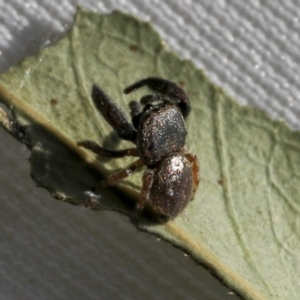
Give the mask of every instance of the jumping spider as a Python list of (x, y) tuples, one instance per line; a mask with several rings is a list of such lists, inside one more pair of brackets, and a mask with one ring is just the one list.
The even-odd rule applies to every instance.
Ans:
[(146, 164), (147, 168), (143, 176), (143, 183), (136, 209), (136, 213), (140, 213), (143, 209), (146, 201), (150, 202), (151, 206), (156, 213), (169, 219), (177, 216), (184, 208), (192, 197), (199, 183), (199, 168), (197, 156), (186, 152), (185, 139), (187, 133), (184, 120), (188, 115), (191, 109), (189, 99), (183, 89), (174, 83), (160, 78), (150, 77), (132, 84), (123, 90), (126, 95), (144, 86), (146, 86), (157, 94), (149, 94), (142, 97), (139, 102), (131, 101), (129, 105), (132, 121), (132, 125), (127, 121), (124, 112), (96, 85), (92, 86), (92, 98), (96, 107), (106, 120), (122, 139), (130, 141), (137, 147), (121, 150), (113, 150), (101, 147), (93, 141), (85, 140), (77, 143), (77, 144), (94, 152), (98, 155), (115, 158), (127, 156), (135, 156), (139, 158), (125, 169), (110, 176), (101, 182), (100, 186), (109, 186), (128, 176), (137, 169)]

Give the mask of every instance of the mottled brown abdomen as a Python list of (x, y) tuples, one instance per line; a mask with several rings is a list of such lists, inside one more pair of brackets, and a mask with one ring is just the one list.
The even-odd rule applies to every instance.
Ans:
[(184, 154), (178, 153), (174, 153), (162, 159), (155, 171), (149, 198), (153, 208), (157, 213), (162, 214), (168, 217), (173, 218), (179, 214), (184, 208), (192, 197), (193, 181), (193, 175), (192, 166)]

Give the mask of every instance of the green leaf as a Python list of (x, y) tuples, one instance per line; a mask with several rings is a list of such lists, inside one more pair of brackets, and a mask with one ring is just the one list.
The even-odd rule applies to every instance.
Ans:
[[(98, 84), (124, 109), (132, 98), (139, 99), (141, 94), (135, 94), (129, 97), (122, 94), (123, 88), (139, 79), (151, 76), (159, 76), (182, 84), (192, 100), (192, 112), (187, 121), (188, 133), (187, 144), (189, 151), (198, 155), (201, 168), (201, 182), (194, 198), (180, 216), (166, 224), (158, 225), (143, 219), (140, 226), (144, 229), (159, 235), (191, 253), (193, 257), (211, 269), (228, 285), (246, 299), (298, 299), (300, 295), (300, 284), (298, 279), (300, 272), (300, 217), (300, 170), (300, 133), (289, 130), (284, 124), (272, 120), (264, 113), (252, 108), (239, 106), (219, 88), (213, 85), (190, 61), (182, 60), (165, 48), (159, 37), (149, 24), (118, 12), (102, 16), (79, 9), (73, 30), (54, 46), (45, 49), (35, 56), (27, 59), (0, 76), (0, 99), (8, 108), (13, 120), (13, 127), (1, 109), (0, 121), (14, 136), (30, 147), (32, 154), (30, 159), (32, 176), (39, 186), (46, 187), (53, 195), (62, 200), (79, 204), (83, 201), (83, 191), (88, 190), (112, 170), (123, 167), (132, 159), (109, 160), (97, 157), (76, 145), (77, 140), (90, 139), (113, 148), (124, 148), (129, 143), (119, 141), (103, 118), (95, 109), (90, 97), (92, 83)], [(130, 214), (141, 185), (141, 172), (114, 188), (101, 190), (101, 208), (118, 210)]]

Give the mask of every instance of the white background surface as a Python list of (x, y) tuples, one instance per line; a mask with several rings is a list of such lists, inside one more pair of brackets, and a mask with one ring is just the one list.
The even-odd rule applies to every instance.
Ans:
[[(225, 288), (216, 288), (213, 278), (179, 250), (163, 242), (157, 242), (156, 237), (139, 232), (129, 224), (127, 218), (114, 213), (105, 212), (97, 213), (51, 200), (46, 191), (37, 189), (29, 177), (27, 158), (30, 154), (0, 129), (0, 189), (0, 299), (107, 299), (113, 297), (117, 299), (158, 299), (162, 298), (177, 299), (233, 299)], [(46, 1), (0, 0), (0, 71), (6, 70), (10, 65), (58, 39), (71, 26), (76, 6), (80, 5), (105, 14), (115, 9), (128, 12), (152, 23), (170, 48), (185, 58), (189, 58), (200, 68), (205, 70), (210, 79), (222, 87), (239, 102), (263, 109), (274, 118), (281, 119), (294, 129), (300, 130), (300, 79), (299, 75), (300, 55), (300, 7), (297, 0), (254, 0), (250, 2), (235, 0), (162, 1), (156, 0), (140, 1), (112, 0), (98, 1), (94, 0), (80, 1), (63, 0), (59, 1)]]

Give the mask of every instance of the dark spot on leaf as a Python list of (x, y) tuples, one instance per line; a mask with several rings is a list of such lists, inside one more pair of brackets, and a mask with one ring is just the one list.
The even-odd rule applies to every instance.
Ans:
[(131, 51), (136, 52), (138, 50), (138, 46), (136, 45), (130, 45), (129, 48)]
[(219, 185), (224, 186), (225, 184), (225, 180), (221, 179), (218, 181), (218, 183)]
[(178, 85), (182, 87), (186, 86), (185, 85), (185, 82), (184, 81), (180, 81), (179, 83), (178, 81)]
[(58, 100), (56, 99), (51, 99), (50, 101), (51, 105), (55, 106), (56, 105), (58, 104)]

